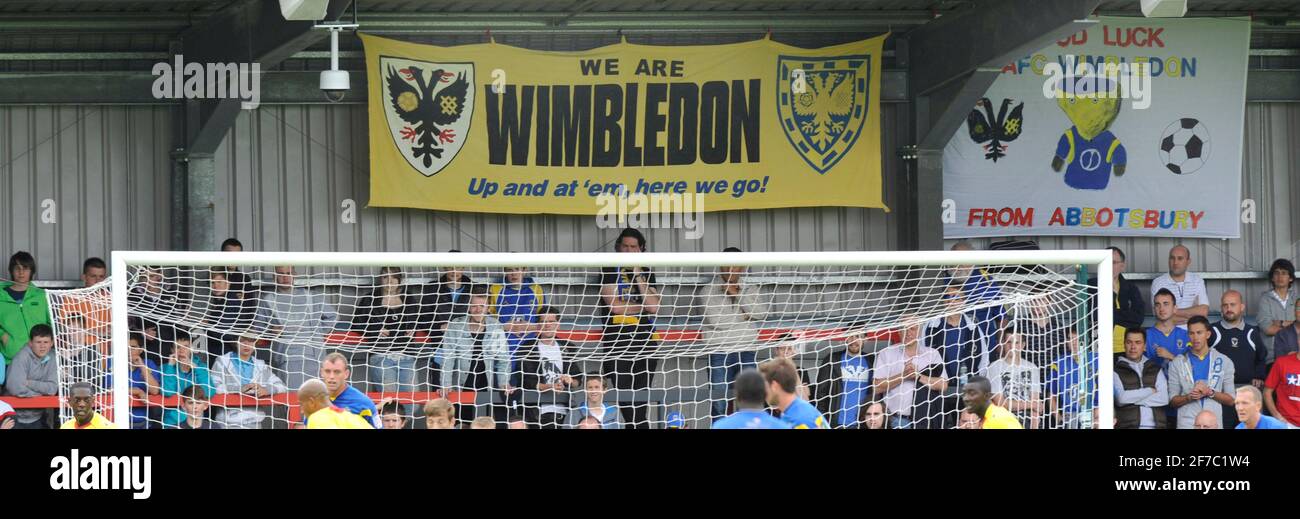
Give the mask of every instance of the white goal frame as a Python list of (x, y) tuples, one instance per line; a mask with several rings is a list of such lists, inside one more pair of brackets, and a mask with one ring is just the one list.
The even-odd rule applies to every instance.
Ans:
[[(691, 253), (640, 253), (631, 258), (625, 253), (446, 253), (322, 252), (114, 251), (111, 256), (112, 302), (112, 340), (110, 353), (113, 358), (124, 359), (128, 356), (128, 314), (124, 310), (128, 305), (128, 268), (132, 266), (158, 265), (213, 266), (263, 266), (286, 265), (310, 267), (379, 266), (415, 267), (422, 266), (504, 267), (524, 265), (531, 267), (585, 267), (596, 268), (626, 264), (631, 260), (643, 267), (718, 267), (735, 265), (800, 267), (837, 266), (1073, 265), (1085, 266), (1097, 274), (1097, 300), (1104, 300), (1112, 291), (1112, 251), (1096, 250), (952, 251), (882, 251)], [(1097, 311), (1097, 382), (1100, 429), (1113, 429), (1113, 358), (1108, 348), (1113, 339), (1113, 321), (1111, 311)], [(130, 428), (129, 362), (113, 362), (112, 366), (114, 422), (120, 428)]]

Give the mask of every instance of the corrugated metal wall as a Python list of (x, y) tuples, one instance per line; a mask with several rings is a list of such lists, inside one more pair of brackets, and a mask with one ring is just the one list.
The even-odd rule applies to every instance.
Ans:
[[(1300, 257), (1300, 136), (1300, 103), (1247, 103), (1242, 185), (1244, 198), (1254, 200), (1256, 205), (1256, 223), (1242, 225), (1242, 238), (1229, 240), (1215, 239), (1178, 240), (1174, 239), (1127, 238), (1037, 237), (1041, 247), (1048, 249), (1097, 248), (1116, 245), (1128, 253), (1127, 271), (1153, 273), (1166, 271), (1168, 250), (1180, 241), (1192, 251), (1192, 270), (1202, 272), (1266, 271), (1274, 259), (1284, 257), (1294, 261)], [(1218, 309), (1218, 299), (1224, 290), (1231, 288), (1244, 291), (1248, 304), (1253, 305), (1268, 286), (1264, 280), (1252, 281), (1207, 281), (1213, 309)], [(983, 239), (970, 242), (981, 248), (993, 240)]]
[[(171, 122), (169, 107), (43, 106), (0, 106), (0, 242), (4, 261), (16, 250), (28, 250), (38, 259), (38, 280), (77, 280), (83, 260), (91, 255), (107, 258), (112, 249), (166, 249), (169, 245), (170, 220), (169, 193)], [(56, 202), (55, 223), (44, 223), (42, 216), (44, 199)]]
[[(263, 106), (255, 111), (244, 111), (217, 153), (217, 236), (238, 236), (249, 248), (260, 250), (327, 251), (428, 251), (454, 248), (469, 251), (608, 251), (619, 229), (599, 229), (593, 216), (479, 214), (364, 207), (369, 197), (368, 148), (364, 106)], [(675, 229), (650, 230), (647, 237), (654, 251), (715, 251), (733, 245), (746, 250), (885, 250), (897, 247), (893, 214), (876, 209), (844, 208), (810, 208), (707, 213), (703, 222), (704, 238), (688, 241)], [(897, 198), (899, 164), (894, 150), (910, 135), (906, 104), (882, 105), (882, 150), (886, 204), (894, 205)], [(352, 199), (358, 204), (356, 224), (342, 223), (343, 200)]]

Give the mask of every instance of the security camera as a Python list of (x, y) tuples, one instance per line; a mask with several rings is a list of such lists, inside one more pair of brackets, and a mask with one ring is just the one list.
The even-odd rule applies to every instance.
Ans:
[(340, 25), (319, 26), (330, 30), (330, 69), (321, 72), (319, 87), (330, 102), (340, 102), (350, 87), (349, 72), (339, 69), (338, 60), (338, 38), (339, 32), (346, 28), (355, 28), (355, 25)]
[(340, 102), (350, 88), (349, 72), (340, 70), (327, 70), (321, 72), (320, 79), (320, 88), (324, 93), (327, 99), (332, 102)]

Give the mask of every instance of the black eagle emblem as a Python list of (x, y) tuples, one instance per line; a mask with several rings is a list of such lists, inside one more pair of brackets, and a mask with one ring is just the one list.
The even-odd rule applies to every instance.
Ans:
[[(992, 110), (992, 105), (989, 99), (982, 98), (968, 116), (967, 122), (970, 136), (974, 142), (981, 144), (986, 152), (985, 158), (993, 160), (996, 164), (998, 159), (1004, 157), (1007, 146), (1003, 143), (1012, 141), (1019, 137), (1023, 128), (1023, 102), (1016, 105), (1008, 116), (1007, 111), (1011, 103), (1011, 99), (1003, 99), (998, 113), (995, 119)], [(984, 113), (979, 112), (982, 106)]]
[[(424, 71), (416, 66), (399, 69), (388, 66), (388, 95), (397, 115), (408, 124), (401, 131), (401, 138), (413, 142), (413, 156), (423, 160), (424, 167), (431, 167), (434, 158), (441, 158), (443, 144), (452, 143), (458, 136), (449, 128), (444, 130), (438, 128), (456, 122), (462, 115), (469, 86), (464, 73), (458, 75), (445, 72), (441, 69), (434, 70), (426, 83)], [(450, 83), (436, 92), (435, 86)], [(415, 87), (406, 81), (414, 79)]]

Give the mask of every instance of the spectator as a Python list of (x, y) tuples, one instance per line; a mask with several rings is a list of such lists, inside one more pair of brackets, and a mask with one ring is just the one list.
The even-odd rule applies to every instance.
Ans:
[(401, 406), (396, 400), (391, 400), (383, 403), (380, 408), (381, 429), (390, 430), (395, 430), (406, 429), (407, 425), (407, 420), (401, 410)]
[[(735, 395), (735, 413), (713, 422), (711, 429), (790, 429), (795, 426), (790, 422), (773, 417), (764, 410), (765, 401), (770, 401), (767, 378), (753, 369), (744, 369), (737, 376), (733, 385), (733, 391)], [(793, 378), (793, 365), (787, 368), (790, 372), (788, 376)], [(791, 391), (785, 394), (790, 399), (795, 399)], [(789, 359), (780, 359), (780, 361), (790, 365)]]
[(943, 295), (946, 306), (946, 315), (928, 322), (923, 332), (924, 344), (939, 352), (944, 360), (944, 370), (949, 379), (949, 385), (961, 385), (968, 376), (984, 372), (990, 360), (988, 357), (990, 349), (987, 338), (980, 330), (973, 312), (962, 312), (966, 304), (966, 298), (959, 286), (949, 284)]
[[(626, 266), (617, 268), (611, 267), (602, 269), (599, 315), (607, 319), (602, 334), (602, 347), (615, 357), (604, 362), (604, 372), (612, 376), (615, 389), (637, 392), (651, 388), (658, 361), (650, 355), (659, 342), (659, 336), (654, 330), (654, 320), (659, 310), (661, 298), (655, 275), (649, 268)], [(649, 403), (637, 399), (632, 402), (620, 404), (622, 416), (630, 428), (649, 428), (648, 411)], [(645, 236), (635, 229), (627, 228), (617, 238), (616, 251), (622, 253), (638, 253), (647, 251)]]
[[(1235, 290), (1226, 290), (1221, 297), (1221, 321), (1212, 326), (1210, 343), (1211, 347), (1231, 359), (1234, 366), (1235, 378), (1232, 383), (1236, 386), (1251, 385), (1257, 388), (1261, 388), (1266, 377), (1267, 351), (1264, 347), (1261, 333), (1257, 327), (1246, 324), (1244, 318), (1246, 308), (1241, 293)], [(1236, 413), (1229, 412), (1223, 416), (1224, 428), (1235, 428), (1237, 424)]]
[(1188, 352), (1172, 360), (1167, 369), (1171, 406), (1177, 409), (1177, 428), (1182, 429), (1191, 428), (1201, 411), (1211, 411), (1218, 423), (1222, 424), (1223, 406), (1232, 406), (1234, 397), (1232, 392), (1235, 367), (1231, 359), (1209, 347), (1210, 325), (1204, 316), (1192, 316), (1188, 322), (1188, 331), (1191, 338), (1191, 347)]
[(489, 313), (496, 316), (505, 329), (511, 357), (510, 376), (510, 383), (517, 386), (522, 384), (521, 365), (516, 353), (522, 343), (537, 339), (537, 314), (543, 303), (543, 291), (540, 285), (536, 284), (523, 267), (509, 267), (505, 269), (503, 283), (491, 285), (489, 289)]
[(1176, 357), (1186, 352), (1190, 344), (1190, 337), (1186, 329), (1177, 327), (1174, 320), (1176, 299), (1169, 289), (1163, 288), (1158, 290), (1154, 297), (1154, 306), (1156, 320), (1155, 325), (1147, 330), (1146, 342), (1147, 348), (1145, 355), (1163, 369)]
[[(238, 350), (221, 356), (212, 368), (212, 378), (216, 393), (247, 395), (262, 398), (287, 391), (287, 387), (271, 370), (267, 364), (254, 356), (257, 345), (257, 337), (246, 333), (238, 338)], [(224, 410), (219, 416), (227, 428), (242, 429), (258, 428), (268, 415), (262, 410), (233, 407)]]
[(576, 389), (580, 375), (578, 364), (566, 359), (566, 350), (571, 350), (574, 346), (555, 337), (559, 327), (559, 314), (553, 307), (543, 306), (537, 312), (539, 331), (532, 339), (527, 339), (518, 352), (523, 368), (523, 387), (527, 393), (537, 393), (537, 404), (527, 406), (529, 414), (535, 417), (531, 421), (539, 423), (541, 429), (556, 429), (566, 422), (569, 410), (570, 392)]
[[(992, 384), (988, 378), (981, 376), (972, 376), (962, 388), (962, 399), (965, 406), (965, 411), (979, 417), (981, 429), (1023, 429), (1022, 425), (1015, 414), (993, 402), (993, 393)], [(1014, 344), (1010, 342), (1006, 344)]]
[(489, 416), (478, 416), (470, 423), (470, 429), (496, 429), (496, 425), (493, 419)]
[[(443, 336), (450, 322), (455, 319), (464, 316), (468, 311), (468, 298), (471, 286), (471, 280), (461, 267), (444, 267), (442, 275), (437, 281), (422, 286), (420, 290), (419, 319), (418, 329), (428, 331), (427, 344), (431, 344), (435, 348), (442, 343)], [(431, 360), (435, 366), (429, 367), (430, 357), (422, 355), (417, 363), (417, 370), (427, 372), (426, 383), (435, 388), (441, 387), (439, 377), (442, 364), (445, 357), (441, 349), (437, 349), (436, 353)], [(459, 250), (451, 249), (448, 253), (459, 253)]]
[(622, 425), (619, 419), (617, 407), (604, 403), (604, 397), (607, 387), (605, 378), (597, 375), (587, 375), (584, 379), (585, 398), (583, 403), (569, 415), (569, 423), (575, 427), (580, 425), (585, 420), (589, 418), (594, 419), (601, 429), (621, 429)]
[(830, 426), (836, 428), (857, 428), (861, 407), (871, 399), (871, 358), (865, 352), (867, 338), (865, 329), (856, 326), (858, 332), (847, 337), (845, 350), (831, 350), (818, 362), (819, 368), (813, 401), (822, 414), (830, 417)]
[[(211, 381), (210, 373), (206, 364), (201, 356), (193, 352), (191, 345), (191, 338), (184, 333), (176, 337), (173, 355), (164, 365), (161, 371), (161, 393), (165, 398), (183, 393), (192, 386), (199, 386), (205, 395), (215, 394), (215, 389)], [(183, 420), (181, 411), (170, 408), (165, 410), (162, 417), (163, 428), (175, 428)], [(199, 399), (206, 401), (206, 396)]]
[(1193, 316), (1208, 317), (1209, 301), (1204, 280), (1196, 273), (1187, 271), (1191, 262), (1189, 249), (1180, 244), (1171, 248), (1168, 259), (1169, 271), (1153, 280), (1151, 288), (1153, 295), (1163, 288), (1175, 295), (1175, 305), (1174, 322), (1180, 328), (1186, 330), (1188, 321)]
[(958, 425), (958, 429), (982, 429), (982, 421), (980, 417), (973, 412), (967, 410), (963, 410), (959, 412)]
[(224, 252), (242, 252), (243, 248), (242, 244), (238, 239), (231, 237), (222, 242), (220, 250)]
[(447, 398), (438, 398), (427, 403), (423, 410), (425, 417), (427, 429), (455, 429), (456, 421), (454, 406)]
[[(1040, 380), (1046, 380), (1049, 374), (1046, 370), (1053, 361), (1065, 355), (1068, 325), (1054, 312), (1054, 308), (1061, 308), (1047, 296), (1035, 298), (1023, 305), (1017, 307), (1018, 312), (1012, 324), (1020, 335), (1020, 357), (1041, 369)], [(1002, 358), (1006, 358), (1005, 351)]]
[(759, 366), (759, 371), (767, 383), (767, 403), (781, 413), (780, 419), (796, 429), (829, 429), (830, 425), (818, 410), (806, 400), (797, 396), (796, 391), (799, 382), (797, 369), (791, 359), (778, 357), (767, 361)]
[[(51, 396), (58, 394), (57, 362), (52, 352), (54, 342), (52, 329), (46, 324), (36, 324), (24, 335), (30, 339), (14, 356), (9, 366), (5, 387), (5, 393), (12, 396), (23, 397)], [(17, 413), (16, 429), (51, 429), (52, 413), (45, 409), (20, 409)], [(28, 297), (35, 295), (29, 292)]]
[[(134, 401), (148, 404), (142, 407), (134, 405), (131, 409), (131, 429), (142, 429), (159, 428), (157, 424), (161, 419), (161, 413), (159, 408), (148, 402), (148, 396), (157, 395), (161, 393), (161, 371), (153, 360), (147, 358), (141, 341), (137, 338), (130, 338), (128, 344), (128, 351), (130, 386), (130, 395)], [(108, 379), (108, 385), (112, 387), (111, 375)], [(111, 359), (108, 366), (111, 374)]]
[[(1086, 353), (1080, 350), (1078, 333), (1074, 326), (1068, 326), (1066, 333), (1066, 352), (1048, 366), (1045, 385), (1047, 394), (1053, 399), (1052, 406), (1056, 408), (1054, 415), (1055, 423), (1049, 425), (1054, 426), (1085, 429), (1092, 428), (1092, 414), (1098, 407), (1098, 383), (1088, 382), (1099, 378), (1096, 350), (1089, 349)], [(1084, 395), (1085, 386), (1089, 386), (1090, 395)]]
[(1284, 421), (1293, 426), (1300, 427), (1300, 351), (1295, 351), (1284, 356), (1279, 356), (1276, 360), (1266, 381), (1263, 400), (1271, 415)]
[(382, 422), (377, 418), (378, 412), (374, 403), (369, 397), (348, 383), (350, 375), (350, 367), (345, 356), (340, 353), (334, 352), (327, 355), (321, 363), (320, 378), (326, 385), (331, 405), (335, 406), (357, 415), (370, 422), (373, 428), (382, 428)]
[(445, 397), (456, 391), (469, 391), (488, 395), (486, 402), (473, 409), (473, 413), (464, 415), (469, 419), (483, 413), (504, 413), (506, 407), (496, 403), (495, 391), (501, 391), (508, 398), (517, 389), (509, 383), (510, 355), (504, 329), (496, 319), (487, 319), (487, 297), (480, 293), (469, 296), (469, 314), (453, 321), (447, 328), (442, 347), (445, 356), (440, 377), (443, 385), (439, 393)]
[(920, 344), (920, 324), (916, 315), (904, 315), (901, 320), (904, 324), (901, 343), (890, 346), (877, 353), (872, 373), (874, 394), (878, 397), (882, 396), (887, 408), (895, 414), (891, 418), (891, 429), (912, 429), (915, 396), (918, 388), (926, 388), (935, 392), (942, 392), (948, 388), (948, 376), (944, 370), (943, 359), (936, 350)]
[(576, 429), (603, 429), (605, 428), (599, 420), (593, 416), (588, 416), (584, 418), (577, 424)]
[(1208, 429), (1217, 430), (1222, 429), (1219, 419), (1211, 410), (1204, 410), (1196, 414), (1192, 429)]
[(510, 413), (508, 424), (508, 429), (530, 429), (522, 414), (515, 413)]
[[(726, 389), (728, 382), (734, 379), (740, 370), (755, 367), (755, 351), (747, 348), (758, 342), (758, 323), (764, 319), (767, 313), (767, 304), (761, 299), (759, 287), (753, 284), (741, 284), (748, 268), (741, 266), (721, 267), (709, 285), (704, 287), (700, 296), (700, 304), (703, 309), (703, 338), (707, 347), (716, 352), (709, 355), (709, 382), (712, 390)], [(712, 417), (720, 417), (726, 414), (727, 400), (723, 399), (712, 399)], [(723, 252), (741, 252), (737, 247), (728, 247)]]
[[(1139, 287), (1135, 284), (1125, 279), (1122, 275), (1126, 268), (1126, 256), (1120, 248), (1111, 246), (1112, 256), (1112, 305), (1107, 309), (1112, 312), (1113, 330), (1113, 354), (1121, 354), (1125, 352), (1125, 342), (1124, 335), (1126, 329), (1141, 327), (1145, 317), (1146, 306)], [(1090, 286), (1097, 287), (1097, 281), (1095, 277), (1089, 280)]]
[(129, 305), (138, 312), (150, 317), (142, 320), (142, 327), (147, 333), (143, 344), (147, 358), (156, 364), (160, 364), (173, 353), (170, 339), (175, 327), (171, 322), (173, 317), (181, 315), (181, 306), (177, 300), (161, 268), (145, 266), (137, 274), (144, 281), (135, 286), (127, 296)]
[(1042, 425), (1041, 420), (1046, 412), (1041, 390), (1042, 386), (1039, 367), (1021, 355), (1024, 338), (1020, 331), (1013, 327), (1004, 331), (1003, 347), (1004, 357), (991, 364), (987, 372), (994, 403), (1015, 414), (1020, 423), (1027, 424), (1029, 429), (1038, 429)]
[(374, 428), (369, 420), (331, 404), (329, 397), (329, 392), (324, 382), (318, 379), (309, 379), (299, 388), (297, 393), (301, 414), (306, 417), (306, 429), (362, 429), (369, 430)]
[(184, 410), (184, 415), (174, 427), (178, 429), (223, 429), (221, 425), (207, 418), (207, 410), (209, 406), (207, 391), (200, 385), (190, 385), (181, 391), (181, 403)]
[[(160, 332), (160, 324), (151, 320), (142, 320), (140, 332), (145, 358), (155, 362), (155, 364), (160, 364), (173, 353), (174, 344), (169, 340), (164, 340), (163, 336)], [(174, 329), (169, 326), (167, 329), (174, 332)]]
[(863, 429), (889, 429), (889, 414), (887, 408), (882, 400), (872, 400), (862, 407), (861, 413), (858, 424), (858, 428)]
[(1125, 331), (1125, 354), (1115, 358), (1113, 378), (1116, 429), (1167, 429), (1167, 414), (1165, 408), (1170, 401), (1166, 376), (1157, 363), (1145, 356), (1147, 332), (1140, 328), (1130, 328)]
[(0, 282), (0, 349), (7, 365), (11, 364), (16, 356), (30, 341), (29, 332), (37, 325), (50, 325), (50, 314), (45, 291), (32, 282), (37, 272), (35, 260), (31, 254), (21, 250), (11, 256), (8, 266), (11, 281)]
[(1300, 293), (1294, 288), (1295, 268), (1292, 262), (1286, 259), (1276, 259), (1270, 267), (1271, 289), (1261, 294), (1257, 311), (1256, 320), (1262, 334), (1264, 346), (1268, 353), (1267, 363), (1271, 365), (1277, 357), (1284, 356), (1273, 351), (1275, 338), (1280, 332), (1293, 326), (1296, 320), (1291, 312), (1300, 299)]
[(399, 267), (383, 267), (380, 272), (378, 284), (369, 295), (362, 298), (353, 319), (353, 329), (362, 332), (365, 343), (372, 348), (367, 361), (371, 391), (390, 393), (414, 391), (416, 364), (413, 345), (418, 316), (418, 297), (407, 293), (402, 284), (403, 274)]
[[(797, 358), (804, 346), (789, 332), (782, 332), (771, 341), (776, 345), (772, 348), (771, 359), (783, 358), (788, 359), (795, 364), (798, 382), (797, 389), (795, 393), (797, 397), (810, 402), (813, 395), (808, 383), (812, 380), (809, 369), (799, 367)], [(780, 417), (779, 412), (774, 415)]]
[(1285, 327), (1278, 331), (1274, 338), (1272, 353), (1275, 355), (1274, 362), (1278, 359), (1288, 356), (1300, 350), (1300, 300), (1297, 300), (1294, 306), (1294, 314), (1295, 320)]
[[(60, 318), (65, 321), (74, 316), (79, 316), (84, 320), (82, 324), (87, 332), (95, 338), (91, 343), (109, 340), (111, 319), (111, 300), (107, 285), (101, 289), (86, 293), (70, 293), (64, 295), (63, 302), (59, 309)], [(81, 277), (84, 289), (92, 287), (107, 279), (107, 267), (104, 261), (96, 256), (84, 261)]]
[[(1000, 286), (985, 269), (976, 270), (972, 265), (964, 265), (953, 268), (946, 283), (960, 286), (966, 299), (973, 305), (999, 300), (1002, 296)], [(994, 339), (1005, 324), (1005, 309), (1000, 305), (991, 305), (973, 311), (974, 320), (980, 330), (982, 336), (989, 339), (987, 345), (991, 348), (988, 354), (991, 359), (1000, 358), (1001, 354)], [(951, 247), (952, 251), (971, 251), (974, 247), (962, 240)]]
[(115, 425), (95, 410), (95, 387), (88, 382), (83, 381), (72, 384), (67, 399), (68, 405), (73, 411), (73, 419), (63, 423), (59, 429), (114, 429)]
[[(212, 361), (225, 354), (238, 349), (238, 333), (249, 328), (257, 313), (258, 298), (249, 289), (250, 284), (247, 275), (239, 271), (218, 269), (211, 272), (209, 279), (210, 285), (210, 294), (208, 306), (203, 321), (204, 325), (210, 327), (207, 337), (206, 352)], [(261, 350), (259, 354), (264, 354), (263, 361), (270, 362), (269, 350)]]
[(275, 267), (275, 291), (268, 293), (260, 303), (257, 314), (257, 321), (267, 328), (267, 332), (273, 340), (271, 365), (284, 374), (284, 383), (289, 387), (299, 387), (311, 375), (319, 372), (324, 336), (335, 327), (338, 319), (335, 309), (326, 302), (324, 295), (310, 292), (307, 288), (294, 286), (295, 274), (292, 266)]
[(1271, 416), (1266, 416), (1261, 413), (1262, 407), (1262, 396), (1258, 388), (1252, 385), (1244, 385), (1237, 388), (1234, 404), (1239, 424), (1233, 428), (1238, 429), (1290, 429), (1287, 424)]

